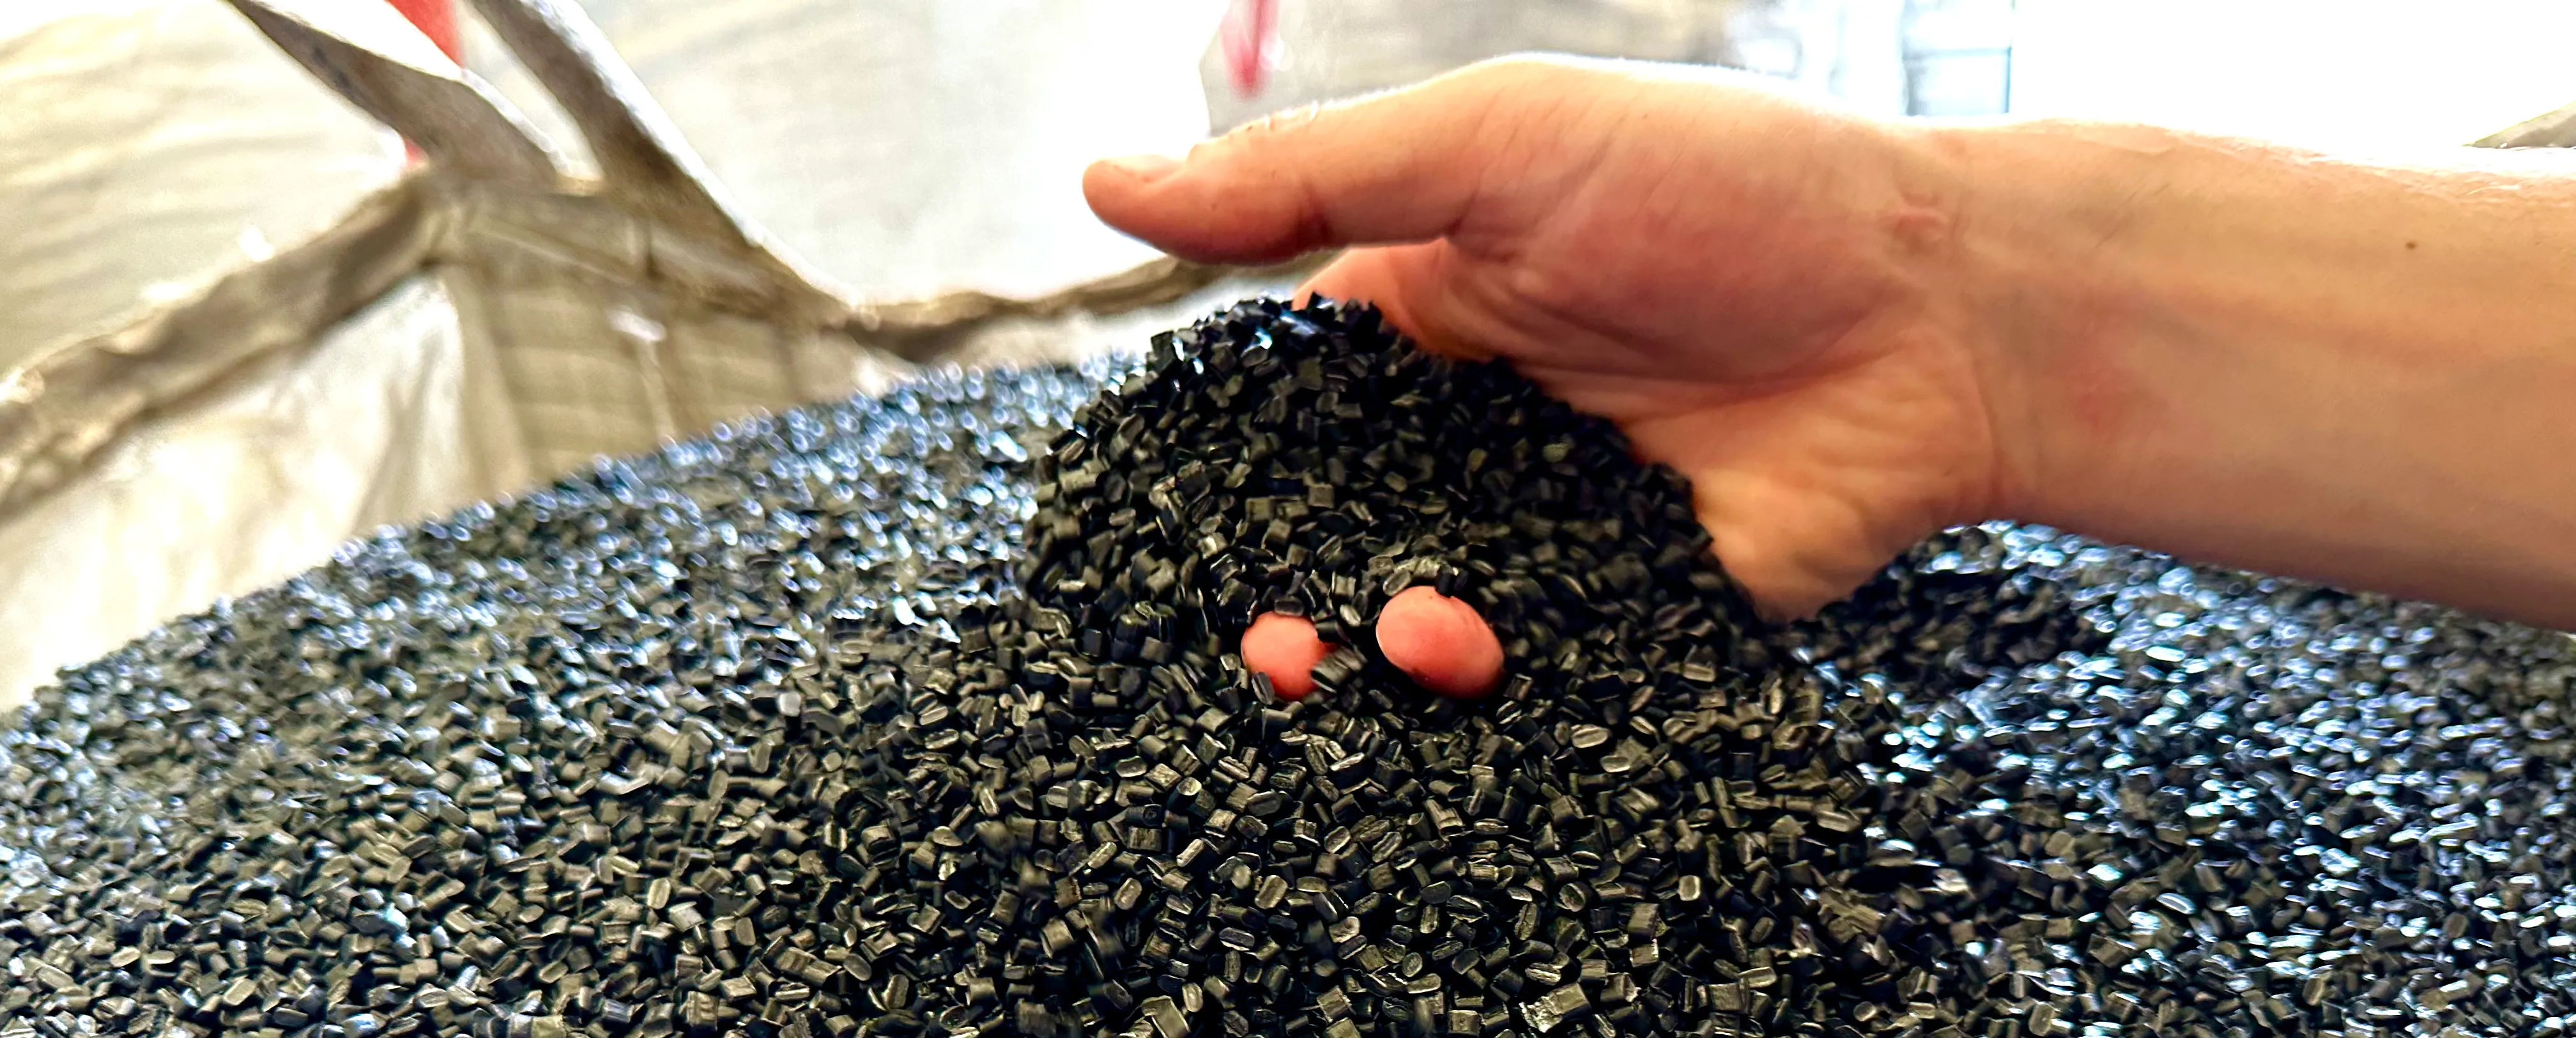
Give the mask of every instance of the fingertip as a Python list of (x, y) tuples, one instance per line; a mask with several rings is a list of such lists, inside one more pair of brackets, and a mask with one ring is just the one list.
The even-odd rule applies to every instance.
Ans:
[(1321, 640), (1314, 625), (1306, 619), (1277, 613), (1264, 613), (1253, 621), (1242, 638), (1241, 653), (1247, 668), (1266, 677), (1280, 698), (1292, 701), (1302, 699), (1314, 690), (1313, 667), (1332, 651), (1332, 647)]
[(1127, 160), (1103, 160), (1086, 169), (1082, 183), (1087, 204), (1103, 223), (1168, 254), (1200, 263), (1255, 264), (1281, 261), (1316, 248), (1292, 215), (1279, 212), (1281, 204), (1253, 186), (1240, 183), (1228, 164), (1216, 159), (1165, 160), (1167, 168), (1147, 157), (1130, 164)]
[(1096, 164), (1085, 172), (1085, 192), (1104, 222), (1175, 255), (1206, 262), (1266, 263), (1341, 244), (1435, 240), (1462, 222), (1475, 197), (1483, 162), (1473, 120), (1451, 93), (1416, 90), (1275, 115), (1197, 145), (1185, 160), (1119, 159)]
[(1504, 660), (1500, 643), (1489, 624), (1467, 602), (1446, 596), (1427, 586), (1415, 586), (1397, 594), (1383, 609), (1375, 626), (1380, 649), (1387, 660), (1429, 691), (1456, 698), (1477, 698), (1491, 693), (1500, 682)]
[(1153, 231), (1155, 204), (1151, 196), (1153, 187), (1181, 168), (1181, 160), (1158, 156), (1129, 156), (1099, 160), (1085, 168), (1081, 183), (1085, 201), (1097, 217), (1113, 228), (1157, 245)]

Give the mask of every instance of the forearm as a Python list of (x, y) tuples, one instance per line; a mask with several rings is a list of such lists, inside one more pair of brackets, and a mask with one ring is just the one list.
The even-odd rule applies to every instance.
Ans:
[(2012, 515), (2201, 559), (2443, 601), (2492, 615), (2576, 627), (2576, 266), (2576, 167), (2555, 155), (2459, 154), (2452, 168), (2361, 166), (2264, 146), (2134, 128), (2040, 124), (1948, 132), (1967, 187), (1960, 228), (1984, 301), (2006, 475), (1997, 496)]

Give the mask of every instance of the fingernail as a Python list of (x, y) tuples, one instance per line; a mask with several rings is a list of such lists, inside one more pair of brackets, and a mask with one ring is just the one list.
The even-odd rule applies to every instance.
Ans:
[(1180, 168), (1182, 162), (1175, 158), (1159, 155), (1131, 155), (1104, 160), (1101, 165), (1141, 182), (1151, 182), (1161, 179)]

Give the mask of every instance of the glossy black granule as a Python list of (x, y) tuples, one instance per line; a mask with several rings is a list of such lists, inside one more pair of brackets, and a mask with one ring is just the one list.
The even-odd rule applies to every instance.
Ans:
[[(1781, 1033), (1890, 1036), (2554, 1034), (2564, 1029), (2576, 919), (2570, 895), (2566, 638), (1998, 525), (1938, 537), (1823, 619), (1768, 636), (1745, 630), (1669, 479), (1499, 371), (1415, 357), (1357, 312), (1289, 313), (1264, 303), (1204, 323), (1151, 366), (957, 377), (745, 427), (350, 549), (329, 567), (164, 630), (73, 673), (0, 737), (2, 1034), (556, 1035)], [(1493, 617), (1526, 685), (1469, 705), (1432, 703), (1366, 653), (1369, 614), (1405, 580), (1447, 585)], [(1249, 609), (1303, 608), (1356, 648), (1316, 700), (1269, 703), (1226, 654)], [(1264, 429), (1282, 440), (1234, 482)]]
[[(1035, 817), (1034, 850), (960, 855), (948, 889), (1022, 887), (1043, 895), (997, 911), (985, 945), (1023, 1031), (1087, 1033), (1134, 1019), (1228, 1033), (1546, 1034), (1595, 1028), (1642, 1034), (1847, 1018), (1853, 1004), (1891, 992), (1909, 969), (1890, 948), (1864, 892), (1893, 886), (1845, 802), (1862, 789), (1849, 757), (1872, 713), (1743, 630), (1748, 613), (1712, 563), (1679, 476), (1632, 461), (1625, 440), (1495, 364), (1457, 365), (1392, 339), (1367, 309), (1247, 309), (1159, 342), (1145, 372), (1081, 412), (1039, 467), (1038, 511), (1029, 524), (1024, 684), (1070, 710), (1072, 725), (1022, 744), (1000, 795), (1010, 822)], [(1466, 706), (1419, 692), (1373, 653), (1369, 625), (1386, 599), (1413, 584), (1454, 592), (1498, 626), (1510, 679), (1496, 700)], [(1344, 650), (1318, 667), (1318, 698), (1283, 706), (1231, 651), (1252, 616), (1267, 609), (1308, 616)]]
[[(1951, 675), (1955, 680), (1901, 690), (1861, 676), (1860, 694), (1902, 701), (1895, 770), (1881, 773), (1875, 821), (1947, 869), (1913, 895), (1933, 921), (1954, 920), (1944, 977), (1964, 988), (1954, 1005), (1912, 1008), (1929, 1034), (2294, 1034), (2555, 1035), (2576, 1009), (2576, 824), (2570, 821), (2570, 636), (2475, 620), (2438, 608), (2207, 568), (2038, 529), (1997, 524), (1945, 535), (1903, 560), (1863, 598), (1909, 602), (1907, 628), (1939, 628), (1964, 615), (1981, 626), (2068, 604), (2089, 621), (2066, 634), (2085, 644), (2052, 659), (1966, 650), (1977, 640), (1908, 642), (1883, 635), (1884, 618), (1846, 607), (1800, 634), (1817, 649), (1842, 656), (1841, 670)], [(1964, 583), (1982, 582), (1994, 592), (1949, 595)]]

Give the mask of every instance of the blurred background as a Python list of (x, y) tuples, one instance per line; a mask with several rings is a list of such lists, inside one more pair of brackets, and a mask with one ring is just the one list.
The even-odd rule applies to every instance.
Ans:
[[(1742, 67), (1873, 113), (1949, 117), (2057, 115), (2136, 120), (2353, 150), (2456, 146), (2576, 99), (2576, 72), (2560, 42), (2576, 36), (2576, 3), (2503, 0), (1561, 0), (581, 0), (579, 5), (741, 215), (831, 290), (853, 300), (903, 300), (960, 289), (1030, 297), (1134, 267), (1153, 254), (1092, 221), (1076, 186), (1082, 165), (1105, 154), (1170, 150), (1274, 110), (1398, 85), (1491, 55), (1536, 49)], [(539, 457), (499, 484), (471, 462), (479, 363), (449, 286), (413, 278), (328, 331), (122, 429), (61, 487), (0, 515), (0, 703), (22, 698), (56, 667), (91, 657), (157, 623), (314, 566), (346, 539), (560, 475), (580, 454)], [(324, 230), (405, 174), (404, 144), (316, 79), (224, 0), (0, 1), (0, 370), (97, 341)], [(1130, 345), (1222, 297), (1266, 286), (1252, 278), (1119, 315), (1067, 314), (985, 328), (972, 362), (1029, 362)], [(578, 173), (597, 171), (564, 113), (473, 12), (435, 0), (402, 0), (437, 21), (431, 32)], [(656, 436), (695, 435), (709, 422), (833, 395), (910, 369), (861, 360), (824, 378), (786, 378), (654, 426)], [(638, 339), (659, 339), (650, 322), (625, 322)], [(13, 376), (0, 400), (31, 389)]]

